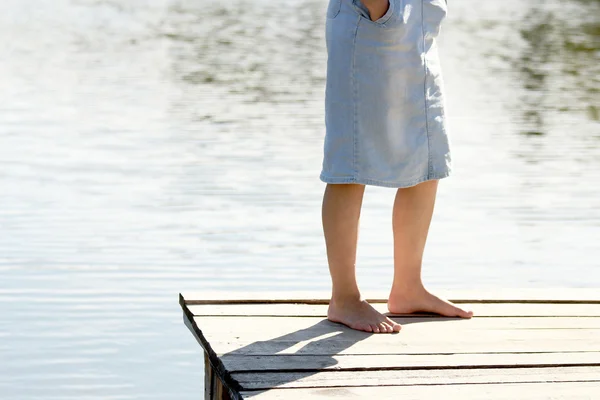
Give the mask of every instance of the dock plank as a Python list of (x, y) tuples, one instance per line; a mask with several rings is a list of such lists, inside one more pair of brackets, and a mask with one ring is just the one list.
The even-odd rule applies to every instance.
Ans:
[(244, 399), (260, 400), (295, 400), (333, 398), (339, 398), (362, 399), (373, 398), (385, 400), (390, 399), (416, 400), (431, 399), (471, 399), (502, 400), (510, 399), (529, 400), (546, 400), (550, 398), (556, 400), (596, 400), (600, 391), (600, 383), (594, 382), (555, 382), (551, 383), (490, 384), (438, 385), (362, 387), (333, 387), (323, 388), (273, 389), (266, 391), (242, 391), (241, 394)]
[(600, 367), (559, 367), (555, 368), (512, 368), (490, 369), (437, 369), (392, 371), (388, 370), (366, 371), (331, 371), (241, 373), (233, 373), (232, 377), (240, 384), (243, 390), (254, 390), (276, 388), (291, 388), (324, 387), (365, 387), (411, 385), (445, 385), (468, 384), (513, 383), (574, 382), (587, 382), (600, 383)]
[(255, 356), (249, 357), (244, 355), (226, 354), (220, 357), (228, 372), (251, 371), (267, 371), (294, 370), (298, 371), (343, 370), (377, 370), (386, 369), (393, 370), (435, 368), (466, 368), (479, 367), (483, 368), (504, 367), (521, 367), (580, 366), (600, 366), (600, 351), (592, 352), (516, 353), (475, 353), (453, 354), (390, 354), (368, 355), (361, 354), (351, 355), (292, 355), (284, 354)]
[(249, 343), (241, 348), (237, 345), (218, 344), (214, 347), (223, 351), (216, 353), (220, 356), (233, 352), (240, 355), (254, 356), (280, 354), (321, 355), (329, 356), (334, 354), (347, 355), (365, 354), (365, 355), (394, 354), (451, 354), (455, 353), (470, 354), (505, 353), (521, 353), (530, 352), (534, 353), (551, 352), (555, 353), (568, 351), (583, 352), (600, 348), (600, 340), (579, 341), (571, 343), (563, 343), (569, 339), (560, 339), (539, 344), (535, 344), (524, 341), (517, 343), (497, 343), (493, 340), (483, 341), (471, 344), (467, 343), (439, 342), (431, 344), (424, 343), (416, 344), (399, 344), (391, 349), (385, 345), (359, 344), (355, 345), (343, 343), (327, 342), (304, 344), (300, 347), (295, 347), (293, 342), (283, 343), (283, 349), (278, 351), (279, 343)]
[[(542, 304), (520, 303), (464, 303), (463, 307), (473, 310), (476, 317), (578, 317), (600, 317), (600, 304)], [(230, 304), (211, 304), (189, 305), (188, 307), (195, 316), (269, 316), (326, 317), (328, 304), (298, 304), (288, 303), (286, 304), (238, 304), (234, 306)], [(385, 303), (375, 303), (374, 308), (387, 315), (398, 315), (389, 313)], [(429, 314), (416, 313), (409, 316), (414, 317), (425, 316)]]
[[(429, 333), (436, 335), (435, 329), (442, 328), (446, 331), (454, 332), (475, 331), (536, 330), (571, 330), (600, 329), (600, 318), (596, 317), (516, 317), (494, 318), (475, 318), (469, 319), (434, 317), (392, 317), (393, 320), (401, 324), (403, 328), (401, 332)], [(321, 334), (346, 331), (362, 335), (370, 333), (358, 332), (337, 323), (332, 322), (323, 317), (309, 317), (297, 318), (293, 316), (289, 317), (249, 316), (234, 317), (236, 324), (223, 324), (223, 317), (193, 317), (197, 322), (201, 322), (208, 331), (222, 333), (240, 333), (239, 324), (244, 327), (244, 336), (268, 334), (274, 336), (294, 330), (301, 334)]]

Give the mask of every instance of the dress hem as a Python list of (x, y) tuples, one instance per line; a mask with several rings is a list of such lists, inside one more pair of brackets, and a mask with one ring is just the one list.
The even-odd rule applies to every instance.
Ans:
[(445, 178), (451, 175), (450, 169), (445, 172), (424, 176), (412, 180), (399, 182), (387, 181), (383, 181), (365, 178), (349, 177), (330, 177), (321, 172), (319, 179), (325, 183), (336, 184), (359, 184), (395, 188), (401, 188), (410, 187), (426, 181)]

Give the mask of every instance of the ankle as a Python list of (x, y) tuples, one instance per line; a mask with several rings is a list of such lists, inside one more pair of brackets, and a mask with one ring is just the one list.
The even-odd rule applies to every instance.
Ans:
[(422, 293), (426, 291), (423, 282), (419, 279), (410, 280), (405, 280), (398, 282), (394, 282), (391, 289), (391, 296), (398, 296), (409, 297), (415, 294)]
[(333, 290), (332, 293), (330, 302), (337, 305), (341, 305), (351, 303), (356, 303), (361, 301), (361, 295), (358, 289), (354, 290)]

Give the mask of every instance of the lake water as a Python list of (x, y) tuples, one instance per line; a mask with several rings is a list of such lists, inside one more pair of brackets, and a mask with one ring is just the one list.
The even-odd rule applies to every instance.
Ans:
[[(319, 211), (324, 185), (318, 180), (323, 152), (325, 63), (324, 31), (326, 0), (233, 0), (222, 2), (203, 0), (2, 0), (0, 7), (0, 353), (0, 399), (200, 399), (203, 369), (201, 350), (183, 324), (177, 298), (178, 291), (230, 290), (259, 291), (328, 290), (329, 284)], [(454, 164), (454, 176), (441, 181), (424, 262), (425, 278), (431, 287), (446, 289), (600, 287), (600, 1), (450, 0), (448, 18), (443, 26), (440, 47), (448, 98), (449, 124)], [(391, 281), (391, 211), (394, 189), (366, 188), (359, 246), (358, 274), (361, 287), (386, 295)]]

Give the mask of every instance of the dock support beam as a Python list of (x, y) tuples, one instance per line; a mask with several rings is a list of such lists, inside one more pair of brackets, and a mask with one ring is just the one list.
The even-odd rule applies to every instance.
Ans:
[(228, 392), (219, 376), (215, 373), (211, 364), (209, 360), (208, 354), (204, 352), (205, 375), (204, 384), (204, 400), (231, 400)]

